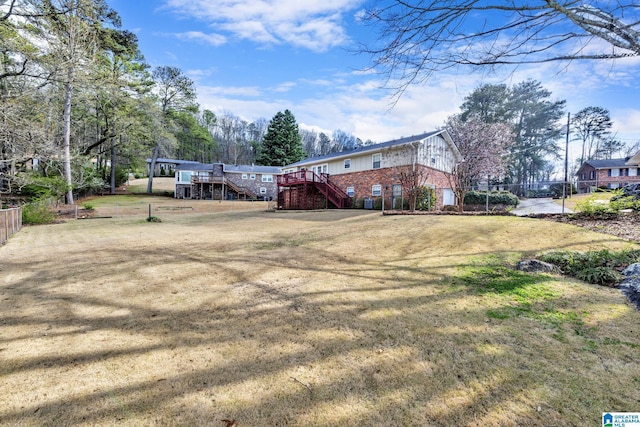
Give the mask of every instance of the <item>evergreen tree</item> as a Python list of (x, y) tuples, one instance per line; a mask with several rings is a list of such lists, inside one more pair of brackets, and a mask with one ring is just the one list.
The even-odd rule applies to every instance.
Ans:
[(263, 139), (263, 145), (258, 163), (262, 165), (273, 166), (284, 166), (302, 160), (306, 155), (302, 145), (300, 133), (294, 116), (288, 109), (283, 112), (278, 112), (269, 123), (267, 132)]

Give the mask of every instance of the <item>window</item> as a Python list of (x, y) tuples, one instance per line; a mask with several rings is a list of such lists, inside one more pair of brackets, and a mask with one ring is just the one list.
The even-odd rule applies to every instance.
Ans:
[(262, 175), (262, 182), (273, 182), (273, 175)]
[(381, 185), (377, 184), (372, 186), (372, 196), (376, 197), (377, 196), (381, 196)]
[(585, 180), (586, 178), (586, 174), (584, 173), (583, 172), (580, 176), (580, 180)]
[(327, 173), (328, 169), (328, 164), (322, 164), (324, 165), (315, 166), (312, 168), (313, 172), (319, 175), (323, 173)]
[(355, 193), (354, 188), (355, 187), (347, 187), (346, 192), (349, 197), (353, 197)]
[(344, 162), (344, 167), (345, 169), (349, 169), (350, 168), (351, 160), (352, 159), (345, 159)]
[(379, 153), (372, 155), (372, 167), (373, 169), (377, 169), (381, 167), (381, 154)]
[(255, 180), (256, 176), (255, 174), (250, 174), (250, 178), (251, 180)]
[(266, 187), (260, 187), (260, 194), (264, 194), (263, 195), (267, 193), (267, 191)]
[(246, 174), (242, 174), (242, 179), (245, 180), (248, 178), (247, 174), (245, 173)]
[(190, 182), (191, 180), (191, 172), (179, 172), (179, 181), (182, 182)]
[(589, 175), (589, 179), (591, 180), (595, 179), (595, 170), (591, 170)]
[(615, 177), (620, 176), (620, 169), (616, 168), (612, 169), (609, 169), (608, 172), (608, 176)]

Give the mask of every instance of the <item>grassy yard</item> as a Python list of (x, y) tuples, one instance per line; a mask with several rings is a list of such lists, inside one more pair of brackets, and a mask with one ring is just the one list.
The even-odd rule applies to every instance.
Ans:
[(221, 212), (166, 210), (160, 223), (148, 223), (140, 216), (124, 216), (25, 228), (0, 249), (0, 425), (224, 426), (222, 419), (236, 419), (239, 426), (551, 426), (600, 425), (602, 411), (639, 411), (640, 405), (640, 315), (616, 289), (595, 286), (559, 276), (524, 274), (509, 268), (523, 257), (554, 249), (630, 248), (630, 242), (565, 224), (516, 217), (386, 216), (366, 211), (275, 212), (264, 209), (241, 210), (239, 203), (233, 211)]

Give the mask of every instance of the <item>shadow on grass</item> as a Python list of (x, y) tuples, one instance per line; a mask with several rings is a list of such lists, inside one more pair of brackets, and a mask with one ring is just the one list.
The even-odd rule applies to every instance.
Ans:
[[(0, 308), (0, 329), (12, 330), (13, 337), (3, 333), (0, 395), (25, 398), (19, 403), (0, 405), (0, 423), (12, 425), (136, 424), (147, 425), (219, 425), (222, 418), (236, 418), (240, 425), (467, 425), (479, 423), (490, 425), (578, 425), (585, 420), (594, 421), (593, 406), (633, 411), (633, 395), (623, 389), (613, 397), (601, 393), (630, 380), (638, 368), (617, 372), (606, 368), (594, 353), (582, 351), (583, 342), (554, 338), (557, 329), (528, 316), (515, 316), (496, 324), (486, 310), (504, 307), (504, 298), (572, 304), (570, 312), (586, 311), (590, 303), (549, 291), (553, 278), (513, 272), (498, 264), (485, 265), (445, 256), (447, 264), (429, 265), (422, 254), (411, 259), (416, 265), (405, 263), (412, 247), (402, 244), (396, 255), (381, 259), (322, 248), (322, 233), (282, 233), (261, 241), (181, 244), (164, 241), (154, 249), (145, 248), (145, 263), (139, 262), (140, 248), (115, 246), (99, 253), (78, 249), (65, 252), (64, 259), (57, 257), (8, 261), (2, 272), (22, 275), (0, 287), (4, 304)], [(68, 383), (68, 391), (48, 398), (22, 380), (29, 377), (35, 384), (43, 375)], [(111, 376), (94, 387), (84, 387), (86, 372), (111, 372)], [(619, 367), (636, 350), (629, 345), (609, 363)], [(40, 345), (30, 358), (19, 357), (20, 347)], [(600, 303), (613, 305), (619, 300), (603, 291)], [(627, 313), (616, 321), (637, 324), (638, 319)], [(26, 307), (37, 308), (34, 314), (25, 315)], [(624, 341), (634, 344), (637, 332)], [(569, 364), (564, 362), (566, 354), (573, 354)], [(598, 381), (588, 376), (588, 371), (598, 375)], [(170, 281), (162, 273), (171, 270)], [(68, 348), (52, 350), (61, 343)]]

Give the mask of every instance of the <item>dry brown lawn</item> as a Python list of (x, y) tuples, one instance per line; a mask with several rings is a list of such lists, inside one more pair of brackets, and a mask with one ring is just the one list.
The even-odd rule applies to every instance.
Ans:
[(159, 214), (162, 223), (148, 223), (140, 216), (123, 216), (24, 228), (0, 249), (0, 425), (23, 426), (224, 426), (222, 419), (236, 420), (238, 426), (568, 426), (599, 425), (602, 411), (640, 411), (640, 315), (616, 289), (599, 287), (558, 276), (516, 274), (505, 268), (523, 257), (551, 249), (629, 248), (629, 242), (566, 224), (514, 217), (386, 216), (364, 211), (276, 212), (263, 209), (241, 210), (239, 202), (228, 212), (168, 210)]

